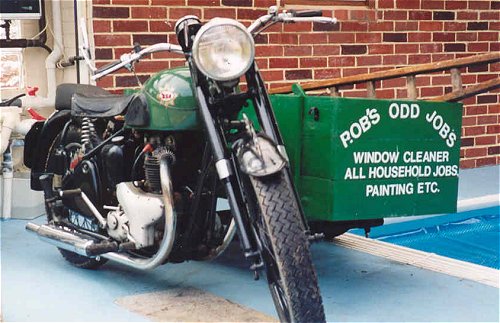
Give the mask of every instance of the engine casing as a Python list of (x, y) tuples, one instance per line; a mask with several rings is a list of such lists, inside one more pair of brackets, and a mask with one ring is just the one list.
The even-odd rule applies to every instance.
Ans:
[(108, 221), (113, 223), (117, 222), (121, 227), (111, 228), (108, 231), (111, 236), (122, 237), (126, 236), (135, 244), (138, 249), (154, 245), (155, 239), (155, 225), (164, 215), (164, 205), (162, 196), (157, 194), (147, 193), (140, 189), (134, 186), (132, 182), (122, 182), (116, 186), (117, 198), (121, 209), (123, 213), (120, 217), (126, 216), (126, 220), (114, 221), (112, 218), (116, 219), (117, 211), (108, 212)]

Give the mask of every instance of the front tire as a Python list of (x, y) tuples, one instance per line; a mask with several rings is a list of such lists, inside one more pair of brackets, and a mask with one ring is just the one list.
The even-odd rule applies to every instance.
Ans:
[(282, 173), (270, 177), (260, 178), (250, 178), (255, 192), (256, 203), (262, 217), (258, 229), (263, 247), (263, 255), (269, 287), (281, 322), (326, 322), (316, 273), (313, 266), (311, 254), (309, 248), (309, 244), (291, 185), (286, 180)]

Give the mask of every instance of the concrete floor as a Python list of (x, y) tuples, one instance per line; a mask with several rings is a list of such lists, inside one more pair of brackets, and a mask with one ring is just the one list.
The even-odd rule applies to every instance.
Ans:
[[(98, 271), (81, 270), (73, 267), (64, 261), (54, 247), (41, 242), (34, 236), (24, 232), (25, 220), (0, 221), (1, 296), (2, 314), (5, 321), (149, 321), (148, 317), (134, 313), (118, 305), (124, 297), (135, 295), (154, 298), (156, 294), (145, 294), (182, 288), (195, 288), (215, 295), (270, 316), (277, 317), (264, 279), (253, 281), (253, 276), (237, 245), (233, 244), (227, 252), (214, 262), (193, 262), (165, 265), (151, 272), (140, 272), (111, 262)], [(338, 246), (328, 242), (321, 242), (312, 247), (313, 254), (328, 321), (438, 321), (499, 322), (499, 290), (496, 288), (399, 263)], [(461, 188), (482, 190), (480, 194), (461, 192), (468, 198), (492, 193), (484, 188), (495, 189), (495, 185), (483, 184), (496, 181), (492, 174), (498, 174), (498, 166), (487, 170), (464, 171), (471, 179), (479, 181), (479, 185), (474, 187), (461, 180)], [(39, 217), (35, 222), (41, 223), (45, 220)]]

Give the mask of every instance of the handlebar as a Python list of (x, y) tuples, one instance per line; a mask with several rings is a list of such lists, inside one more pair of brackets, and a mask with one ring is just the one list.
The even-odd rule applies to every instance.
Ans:
[(321, 17), (323, 13), (322, 10), (305, 10), (297, 11), (292, 9), (288, 11), (295, 17)]
[[(333, 24), (337, 23), (337, 18), (322, 17), (322, 10), (303, 10), (299, 11), (293, 10), (285, 11), (279, 14), (277, 6), (271, 6), (269, 9), (268, 14), (260, 17), (246, 29), (254, 36), (255, 36), (271, 25), (280, 22), (284, 23), (307, 22), (328, 23)], [(94, 71), (92, 78), (94, 81), (119, 69), (128, 66), (142, 57), (147, 54), (163, 51), (167, 51), (182, 54), (184, 54), (183, 50), (181, 46), (167, 43), (158, 43), (138, 51), (139, 47), (135, 46), (132, 53), (122, 55), (119, 60), (107, 64)]]
[(96, 80), (130, 64), (139, 59), (146, 54), (150, 54), (155, 52), (166, 51), (183, 54), (181, 46), (168, 43), (158, 43), (143, 49), (138, 52), (134, 52), (122, 55), (119, 60), (110, 63), (102, 67), (95, 71), (94, 75), (92, 76), (92, 80)]

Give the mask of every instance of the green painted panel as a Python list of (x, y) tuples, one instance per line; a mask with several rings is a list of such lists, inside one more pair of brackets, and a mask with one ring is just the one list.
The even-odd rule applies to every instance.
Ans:
[[(312, 96), (304, 96), (304, 102), (299, 184), (301, 199), (308, 219), (337, 220), (368, 219), (373, 218), (455, 212), (458, 186), (458, 166), (460, 154), (460, 139), (462, 108), (460, 104), (413, 101), (352, 99)], [(289, 121), (276, 116), (281, 129)], [(287, 134), (282, 133), (288, 150), (290, 145)], [(290, 97), (301, 97), (299, 93)]]

